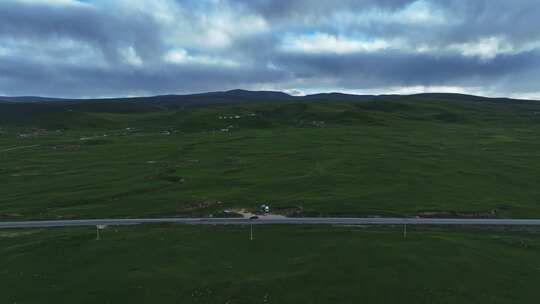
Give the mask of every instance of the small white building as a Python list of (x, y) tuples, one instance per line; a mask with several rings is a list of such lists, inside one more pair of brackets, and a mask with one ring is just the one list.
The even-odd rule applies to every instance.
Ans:
[(260, 207), (261, 211), (265, 213), (269, 213), (270, 211), (270, 206), (266, 204), (262, 204)]

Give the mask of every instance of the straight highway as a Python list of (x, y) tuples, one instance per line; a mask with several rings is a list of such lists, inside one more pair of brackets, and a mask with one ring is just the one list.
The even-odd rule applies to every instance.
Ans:
[(129, 219), (88, 219), (66, 220), (46, 220), (24, 221), (0, 221), (0, 229), (5, 228), (37, 228), (60, 227), (89, 226), (105, 225), (109, 226), (124, 225), (157, 224), (178, 224), (201, 225), (248, 225), (253, 224), (257, 225), (274, 224), (325, 225), (476, 225), (499, 226), (540, 226), (540, 219), (470, 219), (448, 218), (327, 218), (323, 217), (311, 218), (268, 218), (260, 217), (256, 219), (242, 218), (151, 218)]

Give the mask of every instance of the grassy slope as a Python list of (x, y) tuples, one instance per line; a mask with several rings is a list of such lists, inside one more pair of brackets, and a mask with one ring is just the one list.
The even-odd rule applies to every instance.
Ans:
[[(361, 215), (414, 215), (422, 211), (442, 211), (472, 213), (495, 210), (498, 217), (540, 217), (540, 199), (540, 136), (535, 104), (508, 104), (404, 99), (405, 100), (346, 103), (325, 102), (228, 105), (209, 106), (180, 111), (142, 114), (62, 113), (40, 117), (22, 125), (3, 124), (0, 136), (0, 216), (7, 218), (97, 217), (178, 215), (215, 213), (227, 207), (255, 207), (262, 201), (268, 201), (276, 208), (303, 207), (304, 214)], [(29, 138), (18, 138), (17, 133), (33, 133), (33, 127), (49, 130)], [(189, 207), (216, 200), (224, 203), (197, 210)], [(218, 119), (223, 116), (241, 115), (240, 119)], [(177, 131), (168, 135), (160, 134), (163, 130)], [(230, 132), (218, 131), (231, 126)], [(90, 140), (80, 140), (81, 137), (94, 137)]]
[(538, 287), (540, 280), (540, 241), (536, 234), (525, 232), (440, 230), (415, 227), (404, 240), (398, 228), (303, 227), (273, 226), (255, 227), (255, 241), (248, 241), (249, 227), (230, 227), (143, 226), (112, 228), (102, 231), (102, 240), (96, 242), (91, 228), (36, 230), (0, 230), (0, 295), (3, 303), (178, 303), (446, 303), (537, 303)]

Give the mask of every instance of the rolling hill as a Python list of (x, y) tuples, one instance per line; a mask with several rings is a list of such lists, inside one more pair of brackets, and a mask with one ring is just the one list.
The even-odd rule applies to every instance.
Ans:
[(408, 96), (355, 96), (336, 94), (296, 97), (274, 92), (231, 91), (176, 97), (165, 96), (129, 99), (27, 102), (9, 102), (0, 105), (0, 157), (4, 165), (0, 169), (0, 217), (15, 218), (182, 216), (218, 214), (227, 208), (254, 208), (262, 201), (269, 202), (280, 212), (297, 216), (316, 215), (354, 216), (361, 215), (499, 217), (540, 217), (540, 194), (536, 186), (540, 181), (540, 115), (540, 104), (534, 101), (504, 100), (449, 94), (427, 94)]
[(94, 99), (69, 99), (42, 97), (0, 97), (0, 112), (7, 116), (12, 113), (16, 115), (20, 113), (27, 114), (46, 112), (76, 111), (87, 112), (131, 113), (136, 112), (147, 112), (173, 110), (189, 106), (201, 106), (215, 104), (221, 104), (275, 102), (310, 102), (319, 101), (342, 102), (384, 100), (398, 100), (402, 101), (411, 99), (418, 100), (431, 100), (461, 102), (493, 103), (502, 102), (516, 104), (535, 104), (535, 101), (504, 98), (490, 98), (471, 95), (444, 93), (429, 93), (409, 95), (357, 95), (338, 93), (324, 93), (301, 96), (293, 96), (282, 92), (272, 91), (250, 91), (237, 89), (223, 92), (213, 92), (183, 95), (164, 95), (144, 97)]

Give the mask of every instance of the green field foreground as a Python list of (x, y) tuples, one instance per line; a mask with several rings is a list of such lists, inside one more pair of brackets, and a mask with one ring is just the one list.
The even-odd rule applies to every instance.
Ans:
[(403, 238), (402, 227), (255, 226), (255, 241), (249, 241), (249, 227), (211, 226), (134, 226), (130, 227), (111, 227), (101, 232), (101, 240), (96, 241), (94, 228), (32, 230), (0, 230), (0, 303), (288, 303), (538, 303), (540, 276), (540, 239), (535, 231), (508, 231), (504, 229), (409, 227), (407, 238)]

